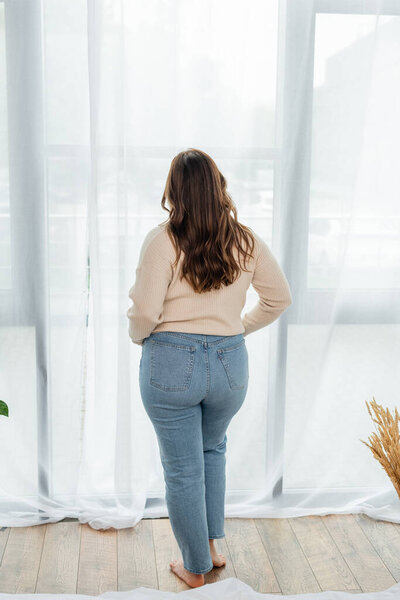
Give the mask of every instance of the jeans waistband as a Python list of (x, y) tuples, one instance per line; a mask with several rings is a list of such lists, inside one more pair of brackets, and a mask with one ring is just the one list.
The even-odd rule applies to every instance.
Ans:
[(209, 345), (217, 344), (227, 340), (235, 341), (239, 341), (245, 337), (243, 333), (232, 335), (226, 335), (222, 336), (220, 335), (204, 334), (192, 333), (169, 331), (160, 331), (158, 332), (152, 332), (149, 337), (152, 338), (164, 337), (181, 339), (185, 339), (200, 343), (206, 343)]

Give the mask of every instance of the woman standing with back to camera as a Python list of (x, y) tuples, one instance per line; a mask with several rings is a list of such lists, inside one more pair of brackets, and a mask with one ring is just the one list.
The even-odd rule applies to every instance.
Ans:
[[(249, 372), (245, 336), (274, 322), (293, 301), (286, 277), (264, 240), (237, 220), (237, 211), (226, 189), (226, 180), (208, 154), (196, 149), (189, 149), (178, 154), (172, 161), (161, 203), (162, 208), (169, 212), (169, 219), (149, 231), (142, 245), (134, 284), (128, 292), (133, 304), (128, 310), (129, 334), (133, 342), (142, 346), (139, 374), (140, 391), (144, 407), (156, 431), (166, 488), (166, 500), (171, 526), (184, 559), (170, 562), (171, 569), (192, 588), (204, 585), (204, 573), (225, 564), (225, 558), (216, 552), (213, 540), (224, 536), (225, 465), (226, 459), (227, 427), (242, 405), (247, 392)], [(257, 305), (240, 318), (250, 283), (260, 296)], [(164, 207), (167, 200), (171, 209)]]

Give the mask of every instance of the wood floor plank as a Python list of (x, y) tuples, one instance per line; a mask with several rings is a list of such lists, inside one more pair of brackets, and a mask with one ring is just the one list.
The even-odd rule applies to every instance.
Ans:
[(295, 534), (287, 519), (279, 518), (259, 518), (255, 520), (256, 525), (271, 562), (271, 564), (283, 594), (293, 594), (319, 592), (321, 589)]
[(77, 594), (98, 595), (108, 591), (115, 591), (118, 589), (117, 574), (117, 533), (115, 529), (99, 530), (94, 529), (86, 523), (81, 525), (81, 540), (77, 587)]
[[(372, 519), (362, 514), (349, 515), (334, 514), (283, 519), (226, 519), (226, 537), (215, 541), (216, 548), (226, 556), (227, 566), (215, 569), (204, 575), (206, 584), (230, 577), (237, 577), (261, 593), (280, 594), (311, 593), (322, 590), (340, 590), (354, 593), (382, 591), (400, 580), (400, 524)], [(0, 528), (0, 593), (73, 593), (98, 595), (106, 591), (126, 591), (141, 586), (175, 592), (191, 589), (170, 571), (169, 562), (174, 558), (182, 558), (168, 518), (141, 519), (136, 527), (130, 529), (97, 531), (87, 525), (72, 521), (38, 525), (30, 527)]]
[(361, 590), (365, 592), (381, 591), (395, 584), (395, 580), (356, 520), (352, 514), (332, 514), (324, 516), (323, 521), (325, 527), (327, 528), (356, 579)]
[(173, 533), (169, 518), (158, 518), (152, 520), (154, 544), (159, 587), (159, 590), (177, 592), (192, 588), (190, 588), (171, 571), (169, 564), (173, 559), (180, 559), (182, 556), (180, 550)]
[(334, 541), (325, 527), (320, 516), (312, 516), (289, 518), (288, 520), (322, 590), (353, 590), (360, 589), (346, 562), (340, 553)]
[(374, 547), (376, 551), (387, 567), (396, 581), (400, 582), (400, 525), (385, 521), (373, 519), (363, 514), (356, 514), (354, 517)]
[(42, 549), (47, 524), (33, 526), (25, 527), (15, 527), (10, 529), (6, 546), (3, 555), (3, 559), (0, 566), (0, 591), (3, 593), (34, 593), (36, 584)]
[(79, 556), (81, 527), (79, 523), (75, 522), (59, 522), (47, 524), (35, 593), (76, 593)]
[(275, 575), (269, 558), (264, 546), (257, 528), (253, 519), (227, 518), (225, 522), (226, 541), (231, 555), (233, 566), (238, 578), (249, 585), (255, 590), (261, 593), (276, 592), (282, 592)]
[(225, 538), (221, 538), (214, 540), (214, 545), (218, 553), (222, 553), (226, 559), (226, 565), (222, 567), (214, 567), (210, 572), (205, 574), (205, 584), (213, 583), (232, 577), (237, 577), (231, 558), (230, 551)]
[(152, 523), (150, 519), (143, 519), (135, 526), (118, 530), (117, 536), (118, 544), (118, 591), (128, 591), (142, 586), (154, 589), (158, 589), (158, 582), (156, 565)]
[(0, 529), (0, 566), (1, 564), (4, 552), (6, 546), (10, 531), (10, 528), (2, 527)]

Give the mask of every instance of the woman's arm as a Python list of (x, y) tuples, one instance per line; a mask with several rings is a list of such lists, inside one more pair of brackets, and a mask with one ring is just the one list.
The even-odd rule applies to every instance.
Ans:
[(252, 285), (259, 295), (259, 299), (256, 305), (248, 312), (243, 316), (242, 321), (245, 329), (244, 336), (268, 325), (277, 319), (292, 303), (292, 297), (288, 282), (276, 259), (266, 243), (261, 237), (257, 236), (257, 240), (260, 247), (256, 262), (255, 270), (253, 274)]
[(157, 227), (150, 231), (143, 242), (136, 271), (136, 279), (128, 294), (133, 303), (129, 308), (126, 314), (129, 319), (129, 335), (133, 343), (142, 345), (144, 340), (163, 319), (163, 306), (168, 287), (172, 279), (172, 265), (169, 258), (169, 253), (165, 246), (165, 240), (163, 232)]

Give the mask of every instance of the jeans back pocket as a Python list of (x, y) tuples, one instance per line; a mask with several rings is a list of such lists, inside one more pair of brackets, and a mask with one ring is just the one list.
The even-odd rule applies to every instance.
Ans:
[(196, 347), (176, 344), (159, 340), (153, 340), (152, 343), (150, 357), (150, 385), (166, 391), (185, 391), (189, 389), (194, 367), (194, 358)]
[(244, 389), (247, 384), (249, 376), (248, 365), (248, 354), (244, 338), (240, 342), (230, 347), (226, 347), (217, 349), (217, 354), (223, 366), (231, 389)]

